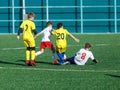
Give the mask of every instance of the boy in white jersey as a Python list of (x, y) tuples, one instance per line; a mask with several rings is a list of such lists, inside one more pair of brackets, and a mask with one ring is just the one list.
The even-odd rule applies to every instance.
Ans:
[(47, 27), (36, 35), (35, 38), (36, 39), (39, 35), (43, 34), (42, 40), (40, 46), (40, 51), (36, 52), (36, 56), (40, 55), (40, 54), (44, 53), (44, 49), (47, 48), (51, 49), (52, 51), (52, 59), (55, 60), (56, 60), (55, 53), (55, 49), (51, 41), (50, 40), (51, 33), (52, 29), (52, 22), (48, 21), (46, 24)]
[(64, 64), (64, 65), (67, 64), (73, 64), (82, 65), (86, 65), (84, 64), (88, 61), (89, 57), (94, 63), (97, 63), (97, 61), (94, 57), (92, 52), (90, 51), (91, 45), (90, 43), (86, 43), (85, 46), (85, 48), (80, 49), (76, 54), (76, 55), (68, 59), (67, 60)]

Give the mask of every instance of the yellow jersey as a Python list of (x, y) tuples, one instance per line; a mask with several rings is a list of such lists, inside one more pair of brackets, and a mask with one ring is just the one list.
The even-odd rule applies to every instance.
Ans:
[(24, 20), (20, 26), (21, 29), (22, 27), (23, 31), (23, 37), (24, 41), (26, 39), (35, 39), (33, 37), (32, 30), (35, 30), (36, 28), (36, 27), (33, 21), (29, 20), (25, 20), (25, 22)]
[(65, 50), (62, 51), (65, 51), (66, 50), (67, 43), (66, 38), (66, 36), (70, 34), (66, 29), (61, 28), (53, 31), (52, 30), (52, 34), (56, 36), (56, 47), (60, 49), (61, 47), (61, 49), (64, 48)]

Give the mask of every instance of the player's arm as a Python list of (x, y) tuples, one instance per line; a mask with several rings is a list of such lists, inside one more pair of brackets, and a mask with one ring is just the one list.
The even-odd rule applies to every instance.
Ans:
[(33, 30), (34, 35), (37, 35), (37, 31), (35, 30)]
[(51, 33), (56, 29), (54, 29), (52, 28), (50, 32)]
[(67, 35), (69, 36), (75, 41), (79, 43), (81, 41), (75, 37), (71, 34)]
[(91, 51), (91, 56), (90, 57), (94, 63), (98, 63), (98, 62), (94, 57), (92, 52)]
[(52, 28), (51, 35), (55, 35), (56, 34), (56, 30), (54, 28), (53, 30)]
[(22, 27), (21, 29), (20, 27), (17, 34), (17, 39), (21, 38), (20, 37), (20, 33), (24, 32), (23, 31)]
[(35, 36), (37, 33), (35, 23), (33, 23), (35, 22), (31, 23), (31, 25), (30, 25), (33, 33), (34, 33)]
[(91, 60), (95, 63), (97, 63), (99, 62), (95, 59)]
[(38, 33), (37, 33), (34, 38), (36, 39), (36, 38), (42, 34), (43, 34), (43, 31), (42, 31)]

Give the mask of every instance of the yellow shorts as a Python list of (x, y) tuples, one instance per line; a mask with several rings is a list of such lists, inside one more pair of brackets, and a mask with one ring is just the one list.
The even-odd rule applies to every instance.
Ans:
[(24, 40), (24, 45), (27, 47), (35, 47), (35, 40), (33, 39), (24, 39), (23, 42)]
[(57, 52), (62, 53), (66, 52), (66, 46), (56, 46), (56, 51), (59, 51)]

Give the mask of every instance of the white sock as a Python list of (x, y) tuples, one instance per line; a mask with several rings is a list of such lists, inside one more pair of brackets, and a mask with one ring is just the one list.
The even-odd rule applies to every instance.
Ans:
[(52, 55), (52, 59), (55, 60), (56, 60), (56, 54), (54, 52)]
[(39, 51), (34, 54), (37, 56), (41, 54), (42, 53)]

